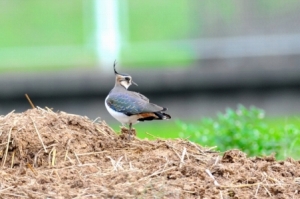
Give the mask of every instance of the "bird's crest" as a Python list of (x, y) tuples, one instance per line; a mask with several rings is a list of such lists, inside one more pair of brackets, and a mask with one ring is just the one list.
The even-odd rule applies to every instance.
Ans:
[(115, 69), (117, 63), (115, 59), (114, 63), (113, 68), (114, 66), (114, 73), (116, 74), (120, 74), (116, 71), (116, 67)]

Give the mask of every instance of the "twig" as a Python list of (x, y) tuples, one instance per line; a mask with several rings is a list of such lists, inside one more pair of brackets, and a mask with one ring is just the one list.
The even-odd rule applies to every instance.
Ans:
[[(19, 198), (23, 198), (21, 197), (25, 198), (29, 198), (27, 196), (21, 195), (10, 193), (2, 193), (0, 194), (12, 196)], [(9, 188), (11, 188), (10, 186)], [(1, 191), (2, 191), (2, 190), (1, 189)]]
[(71, 164), (75, 164), (75, 162), (66, 154), (65, 158), (65, 162), (67, 158), (69, 160)]
[(52, 109), (47, 107), (48, 106), (45, 107), (47, 111), (53, 113)]
[(97, 117), (92, 123), (96, 123), (97, 121), (101, 119), (101, 117)]
[(184, 163), (184, 158), (186, 154), (186, 149), (184, 146), (183, 150), (182, 155), (180, 159), (180, 164), (179, 168), (181, 168)]
[(4, 166), (5, 165), (8, 152), (9, 148), (9, 144), (11, 136), (12, 128), (14, 127), (11, 127), (9, 132), (8, 137), (6, 149), (4, 159), (2, 166), (3, 168)]
[(276, 182), (279, 183), (280, 186), (283, 182), (280, 181), (267, 175), (267, 173), (265, 172), (263, 172), (262, 175), (267, 178), (271, 180), (276, 183)]
[(169, 164), (169, 161), (167, 157), (165, 155), (166, 162), (163, 168), (164, 171), (165, 169)]
[(37, 166), (37, 160), (39, 153), (44, 149), (41, 149), (35, 154), (34, 159), (33, 165)]
[(66, 150), (65, 157), (64, 156), (64, 161), (66, 161), (68, 154), (68, 150)]
[(151, 136), (152, 137), (156, 139), (162, 139), (154, 135), (147, 132), (146, 133), (146, 134)]
[(45, 152), (47, 153), (48, 152), (44, 144), (40, 134), (32, 118), (30, 116), (30, 118), (32, 121), (34, 126), (39, 139), (43, 147)]
[(255, 198), (257, 196), (259, 188), (260, 188), (260, 184), (258, 184), (257, 187), (255, 194)]
[(198, 150), (202, 153), (206, 153), (201, 149), (199, 149), (201, 148), (194, 143), (188, 140), (188, 143), (192, 145)]
[[(73, 138), (70, 138), (67, 143), (67, 147), (64, 160), (65, 162), (67, 157), (68, 157), (68, 153), (70, 145), (70, 143), (72, 139)], [(70, 159), (70, 158), (69, 157), (69, 159)]]
[(123, 168), (121, 164), (120, 165), (122, 158), (123, 160), (123, 156), (121, 156), (116, 163), (116, 166), (123, 170)]
[(78, 156), (75, 151), (73, 151), (76, 158), (80, 166), (82, 164)]
[(53, 152), (54, 146), (50, 151), (48, 155), (48, 163), (50, 167), (51, 165), (51, 155)]
[(111, 160), (111, 163), (114, 169), (114, 171), (118, 171), (118, 167), (122, 169), (123, 170), (122, 166), (120, 164), (121, 159), (122, 161), (123, 156), (120, 157), (117, 162), (111, 157), (110, 156), (106, 156)]
[(52, 158), (52, 166), (56, 165), (55, 164), (56, 154), (56, 148), (54, 148)]
[(38, 106), (36, 106), (37, 109), (42, 111), (46, 112), (46, 110)]
[(204, 151), (207, 152), (211, 152), (212, 150), (217, 148), (217, 146), (212, 146), (214, 147), (211, 147)]
[(13, 114), (15, 110), (12, 111), (5, 116), (4, 119), (8, 118), (9, 117)]
[(4, 193), (1, 193), (2, 192), (15, 187), (16, 186), (10, 186), (12, 187), (8, 187), (4, 189), (1, 189), (0, 191), (1, 195), (2, 194)]
[(223, 199), (223, 195), (221, 190), (220, 193), (220, 198)]
[(109, 158), (114, 169), (114, 171), (117, 171), (117, 167), (115, 165), (115, 160), (113, 160), (110, 156), (106, 156)]
[[(91, 166), (94, 166), (98, 164), (96, 163), (87, 163), (85, 164), (77, 165), (77, 167)], [(73, 165), (73, 167), (74, 167), (74, 166)]]
[(31, 164), (27, 163), (27, 167), (36, 175), (37, 175), (37, 173), (34, 169)]
[[(257, 182), (259, 183), (247, 184), (234, 185), (222, 186), (222, 185), (219, 187), (226, 188), (236, 188), (249, 187), (258, 185), (267, 186), (278, 186), (278, 184), (264, 184), (261, 182)], [(282, 184), (279, 186), (287, 186), (290, 184)]]
[(60, 182), (61, 180), (59, 173), (58, 175), (58, 170), (54, 170), (54, 172), (57, 176), (59, 179)]
[(205, 170), (206, 172), (214, 181), (215, 186), (220, 186), (220, 185), (216, 180), (209, 170), (207, 169)]
[(25, 94), (25, 96), (27, 99), (33, 110), (35, 108), (34, 104), (33, 104), (28, 95), (29, 94)]
[(11, 169), (13, 166), (14, 162), (15, 150), (13, 150), (11, 164)]
[(262, 185), (270, 197), (272, 197), (272, 195), (267, 188), (263, 185)]
[(130, 170), (133, 170), (132, 164), (130, 160), (129, 165)]
[(180, 160), (181, 158), (181, 156), (176, 152), (177, 148), (175, 151), (175, 148), (167, 143), (164, 143), (170, 148), (171, 148), (178, 157)]
[(217, 164), (219, 160), (220, 156), (217, 156), (217, 157), (214, 164), (213, 165), (213, 166), (217, 165)]
[(106, 136), (111, 137), (109, 138), (114, 139), (112, 136), (107, 133), (103, 131), (98, 128), (96, 128), (97, 131), (105, 135)]
[(158, 170), (156, 171), (150, 175), (147, 176), (143, 178), (140, 178), (139, 181), (143, 179), (152, 177), (153, 176), (161, 174), (167, 171), (169, 171), (176, 168), (174, 165), (173, 167), (168, 168), (168, 169), (158, 171), (160, 170)]
[(86, 153), (77, 154), (77, 156), (81, 156), (92, 155), (103, 153), (107, 152), (109, 151), (102, 151), (98, 152), (94, 152)]

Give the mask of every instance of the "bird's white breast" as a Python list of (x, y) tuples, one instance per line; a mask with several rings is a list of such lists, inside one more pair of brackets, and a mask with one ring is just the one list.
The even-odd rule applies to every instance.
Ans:
[(107, 103), (106, 103), (108, 96), (107, 97), (105, 100), (105, 104), (106, 108), (111, 115), (117, 120), (123, 124), (121, 125), (128, 125), (130, 123), (134, 124), (140, 122), (137, 120), (138, 118), (136, 115), (128, 116), (120, 112), (118, 112), (109, 107)]

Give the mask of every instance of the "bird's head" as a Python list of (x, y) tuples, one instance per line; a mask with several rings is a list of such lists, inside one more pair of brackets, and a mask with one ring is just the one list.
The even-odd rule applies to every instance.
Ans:
[(122, 74), (117, 72), (115, 67), (116, 65), (116, 60), (114, 63), (114, 70), (116, 77), (116, 85), (120, 85), (124, 87), (125, 89), (129, 89), (127, 88), (132, 84), (136, 85), (137, 87), (137, 84), (133, 81), (131, 76), (127, 74)]

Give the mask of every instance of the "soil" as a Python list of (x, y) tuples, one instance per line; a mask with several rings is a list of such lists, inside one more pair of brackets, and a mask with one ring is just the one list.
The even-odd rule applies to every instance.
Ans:
[(290, 158), (284, 161), (276, 161), (274, 156), (248, 158), (245, 153), (237, 150), (231, 150), (222, 154), (211, 148), (205, 148), (195, 143), (183, 139), (169, 140), (156, 139), (152, 141), (139, 139), (133, 136), (129, 140), (128, 130), (123, 128), (120, 133), (116, 133), (103, 121), (92, 121), (86, 117), (60, 112), (56, 113), (48, 109), (35, 108), (22, 113), (11, 113), (0, 117), (0, 177), (0, 198), (207, 198), (235, 199), (256, 198), (300, 198), (300, 161), (296, 161)]

